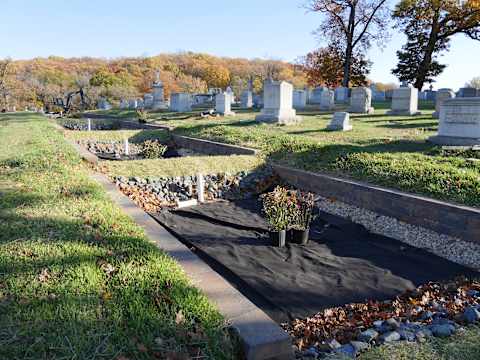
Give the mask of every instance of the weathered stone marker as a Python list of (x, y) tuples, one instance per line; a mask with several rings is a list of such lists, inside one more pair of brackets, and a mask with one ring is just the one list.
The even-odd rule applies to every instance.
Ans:
[(441, 106), (442, 106), (444, 101), (450, 99), (455, 98), (455, 93), (450, 89), (439, 89), (436, 95), (436, 102), (435, 111), (432, 116), (435, 118), (439, 118)]
[(137, 102), (137, 100), (135, 99), (130, 99), (128, 105), (129, 109), (136, 109), (138, 105)]
[(151, 109), (153, 107), (154, 101), (154, 96), (152, 94), (148, 93), (146, 93), (143, 98), (144, 104), (144, 108), (147, 109)]
[(348, 131), (352, 130), (352, 126), (350, 124), (350, 114), (347, 112), (335, 112), (333, 117), (330, 123), (327, 127), (327, 130), (336, 131)]
[(92, 131), (91, 120), (90, 118), (87, 118), (87, 131)]
[(253, 95), (252, 91), (248, 90), (247, 90), (243, 92), (241, 96), (241, 107), (244, 108), (252, 108), (253, 106)]
[(224, 116), (235, 116), (235, 114), (231, 109), (231, 95), (225, 92), (226, 93), (221, 93), (216, 95), (215, 100), (216, 102), (215, 111), (220, 114)]
[(124, 141), (124, 151), (126, 156), (129, 156), (130, 154), (129, 147), (129, 143), (128, 138), (125, 138)]
[(336, 102), (340, 103), (344, 103), (348, 102), (349, 96), (349, 89), (345, 87), (340, 87), (335, 89), (335, 98)]
[(440, 145), (451, 146), (475, 146), (480, 145), (480, 98), (452, 98), (444, 101), (440, 109), (440, 117), (438, 135), (428, 138), (430, 142)]
[(335, 107), (334, 95), (334, 91), (329, 89), (325, 89), (321, 94), (320, 103), (320, 110), (324, 110), (329, 111), (334, 109)]
[(172, 95), (171, 93), (170, 109), (175, 112), (187, 112), (191, 111), (191, 98), (190, 94), (186, 93), (173, 93)]
[(168, 105), (165, 100), (164, 95), (164, 88), (163, 83), (160, 79), (160, 71), (156, 71), (156, 78), (152, 86), (152, 90), (153, 100), (151, 108), (155, 110), (162, 109), (167, 109)]
[(275, 123), (286, 125), (295, 124), (301, 121), (303, 119), (295, 114), (297, 113), (293, 108), (293, 86), (285, 81), (277, 81), (267, 80), (264, 84), (264, 106), (260, 114), (255, 118), (257, 121)]
[(409, 116), (422, 114), (418, 110), (418, 89), (409, 86), (407, 87), (401, 87), (393, 90), (392, 103), (391, 110), (387, 112), (387, 115), (407, 115)]
[(372, 99), (372, 93), (371, 89), (364, 87), (358, 87), (352, 89), (351, 96), (349, 112), (355, 113), (370, 114), (374, 114), (374, 109), (371, 105)]
[(306, 107), (307, 99), (307, 92), (304, 90), (294, 90), (293, 93), (293, 107), (296, 109), (303, 109)]
[(204, 179), (203, 174), (199, 173), (197, 175), (197, 198), (199, 203), (204, 203), (205, 200), (204, 195), (205, 187), (205, 183)]

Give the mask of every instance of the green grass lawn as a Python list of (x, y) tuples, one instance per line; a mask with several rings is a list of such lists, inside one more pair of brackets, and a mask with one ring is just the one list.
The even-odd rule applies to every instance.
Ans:
[(260, 124), (254, 121), (255, 112), (239, 111), (236, 117), (195, 120), (157, 120), (156, 123), (172, 125), (175, 133), (260, 149), (267, 160), (306, 170), (324, 172), (366, 181), (414, 193), (424, 194), (435, 198), (480, 207), (480, 154), (476, 152), (457, 152), (449, 153), (425, 141), (430, 136), (436, 134), (438, 126), (438, 120), (432, 118), (432, 103), (422, 103), (423, 115), (414, 117), (404, 116), (386, 116), (386, 104), (376, 104), (381, 108), (372, 115), (352, 115), (351, 120), (354, 130), (349, 132), (332, 132), (325, 130), (333, 114), (311, 110), (298, 113), (304, 117), (303, 123), (292, 126), (280, 126), (269, 124)]
[(181, 359), (200, 354), (209, 359), (233, 358), (233, 346), (223, 330), (224, 322), (218, 312), (199, 291), (192, 287), (178, 264), (151, 244), (140, 229), (109, 200), (102, 187), (88, 177), (88, 169), (52, 123), (38, 115), (18, 113), (14, 115), (0, 115), (0, 323), (0, 359), (155, 359), (160, 358)]

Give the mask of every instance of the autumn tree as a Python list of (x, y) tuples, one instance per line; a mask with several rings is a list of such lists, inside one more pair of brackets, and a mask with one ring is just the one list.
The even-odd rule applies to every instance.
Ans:
[(8, 98), (10, 94), (11, 90), (10, 83), (11, 69), (11, 65), (12, 61), (8, 58), (0, 61), (0, 96), (1, 100), (2, 108), (7, 108), (8, 104)]
[[(311, 52), (300, 60), (306, 74), (309, 85), (314, 87), (319, 86), (337, 87), (341, 85), (344, 77), (343, 56), (342, 50), (334, 46), (329, 46)], [(362, 53), (357, 53), (352, 56), (350, 75), (350, 84), (353, 86), (364, 86), (367, 82), (367, 75), (369, 75), (371, 63), (367, 61)]]
[(307, 4), (307, 9), (323, 14), (323, 20), (320, 26), (316, 32), (319, 37), (330, 45), (334, 45), (343, 50), (341, 62), (343, 66), (343, 72), (342, 85), (347, 88), (351, 82), (352, 64), (353, 66), (355, 56), (368, 50), (374, 42), (381, 46), (388, 38), (389, 10), (387, 6), (387, 0), (310, 0)]
[(444, 70), (445, 66), (439, 63), (437, 58), (443, 52), (448, 51), (450, 42), (453, 36), (457, 34), (462, 34), (474, 40), (480, 40), (480, 2), (476, 0), (401, 0), (397, 5), (393, 14), (397, 28), (403, 30), (407, 35), (407, 42), (398, 54), (399, 62), (396, 68), (391, 71), (400, 79), (412, 82), (417, 89), (421, 90), (425, 83), (431, 82)]

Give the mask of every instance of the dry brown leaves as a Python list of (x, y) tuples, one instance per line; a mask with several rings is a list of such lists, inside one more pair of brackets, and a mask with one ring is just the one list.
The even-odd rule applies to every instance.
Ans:
[(284, 329), (295, 338), (295, 342), (300, 350), (313, 345), (318, 345), (325, 341), (334, 338), (341, 343), (346, 343), (354, 339), (362, 331), (373, 326), (373, 322), (377, 320), (386, 320), (390, 318), (395, 318), (402, 321), (406, 320), (419, 321), (425, 311), (437, 312), (442, 310), (448, 313), (448, 317), (453, 319), (463, 312), (466, 307), (477, 303), (477, 299), (467, 295), (468, 290), (480, 290), (480, 284), (466, 279), (459, 279), (444, 284), (436, 283), (430, 283), (421, 286), (414, 290), (405, 293), (391, 301), (368, 301), (364, 303), (350, 304), (340, 307), (327, 309), (311, 317), (304, 319), (297, 319), (288, 324), (283, 324)]
[(157, 212), (163, 207), (168, 206), (172, 206), (173, 204), (160, 199), (157, 195), (149, 191), (141, 189), (135, 186), (131, 186), (124, 184), (119, 184), (119, 189), (127, 196), (146, 212)]

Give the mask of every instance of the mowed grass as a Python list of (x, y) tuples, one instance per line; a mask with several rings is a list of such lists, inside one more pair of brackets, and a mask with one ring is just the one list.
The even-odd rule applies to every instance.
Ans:
[(217, 311), (199, 291), (192, 287), (178, 264), (150, 243), (141, 229), (137, 226), (110, 201), (102, 188), (88, 177), (88, 169), (52, 123), (40, 116), (30, 114), (0, 115), (0, 359), (183, 359), (199, 355), (207, 359), (226, 359), (234, 357), (231, 343), (223, 329), (224, 321)]
[(377, 347), (360, 356), (359, 360), (476, 360), (480, 359), (480, 329), (477, 327), (470, 327), (464, 332), (447, 339), (432, 339), (423, 344), (402, 342), (395, 344)]
[(231, 156), (193, 156), (178, 158), (125, 161), (104, 161), (100, 163), (99, 167), (106, 173), (112, 176), (139, 177), (170, 177), (194, 175), (198, 173), (209, 174), (214, 174), (225, 173), (234, 174), (243, 171), (248, 171), (256, 169), (264, 164), (264, 160), (258, 156), (236, 155)]
[(436, 134), (438, 127), (438, 120), (432, 118), (432, 103), (422, 103), (422, 116), (386, 116), (387, 104), (376, 104), (377, 109), (374, 115), (352, 115), (353, 132), (331, 132), (326, 129), (333, 113), (319, 112), (314, 109), (298, 112), (305, 119), (301, 124), (290, 126), (280, 126), (272, 124), (258, 124), (254, 119), (256, 113), (251, 111), (238, 111), (237, 117), (203, 119), (169, 120), (157, 120), (156, 122), (174, 127), (174, 133), (260, 149), (266, 160), (310, 171), (324, 172), (344, 177), (348, 177), (456, 203), (480, 207), (480, 154), (476, 152), (463, 152), (446, 153), (439, 147), (427, 142), (428, 137)]

